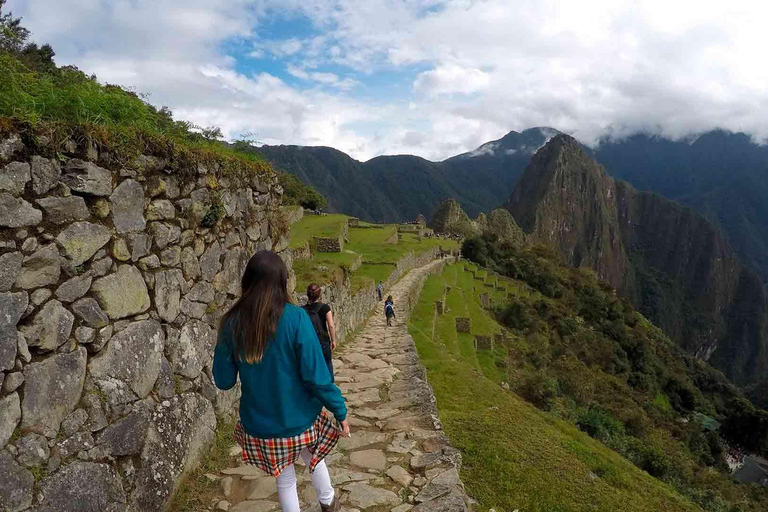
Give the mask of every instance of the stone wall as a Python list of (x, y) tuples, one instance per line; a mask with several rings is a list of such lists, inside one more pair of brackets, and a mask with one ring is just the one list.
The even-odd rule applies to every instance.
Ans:
[[(322, 286), (322, 301), (328, 303), (332, 309), (339, 342), (343, 342), (347, 335), (353, 332), (365, 322), (379, 302), (376, 290), (377, 283), (365, 287), (352, 294), (349, 282), (328, 284)], [(392, 285), (411, 269), (424, 265), (436, 258), (437, 254), (433, 249), (420, 255), (408, 254), (399, 260), (395, 268), (386, 281), (382, 283), (385, 295)], [(298, 304), (306, 304), (307, 300), (304, 290), (298, 290), (294, 295), (294, 301)], [(393, 297), (397, 306), (401, 298)]]
[(315, 244), (317, 252), (326, 253), (338, 253), (342, 252), (343, 248), (343, 239), (340, 237), (313, 237)]
[(211, 362), (219, 316), (235, 301), (244, 264), (257, 249), (285, 250), (288, 241), (287, 224), (279, 215), (281, 189), (270, 168), (237, 179), (215, 164), (180, 170), (178, 163), (145, 154), (130, 162), (115, 162), (106, 149), (69, 142), (63, 155), (46, 154), (14, 136), (0, 141), (0, 312), (0, 509), (60, 511), (88, 510), (149, 512), (164, 509), (181, 477), (208, 451), (219, 418), (232, 414), (240, 391), (219, 392), (212, 383)]

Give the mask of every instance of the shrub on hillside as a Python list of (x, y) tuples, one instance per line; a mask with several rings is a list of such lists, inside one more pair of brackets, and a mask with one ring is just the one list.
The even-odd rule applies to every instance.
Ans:
[(326, 204), (326, 200), (313, 186), (302, 183), (298, 178), (291, 174), (282, 172), (279, 177), (279, 182), (284, 191), (283, 196), (283, 205), (299, 205), (307, 209), (314, 210), (321, 210)]

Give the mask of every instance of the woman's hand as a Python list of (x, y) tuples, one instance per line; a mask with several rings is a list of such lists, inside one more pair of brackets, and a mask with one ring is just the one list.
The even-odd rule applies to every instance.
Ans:
[(340, 425), (342, 429), (341, 433), (341, 437), (351, 437), (350, 429), (348, 421), (345, 419), (345, 420), (340, 422)]
[(335, 340), (332, 340), (331, 343), (331, 349), (332, 351), (336, 349), (337, 345)]

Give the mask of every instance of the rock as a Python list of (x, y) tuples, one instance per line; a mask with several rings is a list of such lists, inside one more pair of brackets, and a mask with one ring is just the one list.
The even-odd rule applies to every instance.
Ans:
[(279, 503), (261, 500), (247, 500), (241, 502), (229, 509), (229, 512), (270, 512), (275, 510), (279, 507)]
[(17, 355), (20, 360), (25, 364), (31, 362), (32, 358), (27, 346), (26, 339), (21, 332), (17, 332)]
[(19, 512), (30, 507), (32, 503), (33, 492), (33, 488), (35, 481), (34, 476), (27, 470), (17, 464), (11, 455), (3, 451), (0, 451), (0, 506), (11, 512)]
[(131, 253), (125, 240), (121, 238), (114, 241), (112, 254), (117, 260), (125, 262), (131, 259)]
[(90, 374), (96, 381), (112, 379), (123, 382), (140, 398), (146, 397), (152, 390), (160, 372), (161, 360), (165, 338), (164, 333), (159, 323), (153, 320), (145, 320), (130, 323), (126, 328), (113, 336), (108, 346), (97, 355), (92, 357), (88, 365)]
[(36, 195), (41, 195), (47, 192), (53, 188), (58, 184), (61, 173), (61, 169), (57, 160), (53, 159), (46, 159), (36, 155), (31, 157), (31, 167), (32, 189)]
[(60, 180), (65, 183), (71, 190), (81, 193), (96, 196), (108, 196), (112, 194), (112, 175), (110, 171), (99, 167), (91, 162), (87, 162), (77, 159), (72, 159), (68, 163)]
[[(53, 457), (57, 457), (61, 460), (65, 460), (79, 453), (79, 452), (91, 450), (94, 446), (94, 441), (90, 432), (78, 432), (73, 435), (58, 443), (53, 450)], [(89, 458), (94, 459), (90, 455), (89, 453)]]
[(15, 196), (23, 194), (26, 184), (31, 180), (30, 172), (30, 168), (29, 164), (22, 162), (12, 162), (0, 169), (0, 191), (6, 191)]
[(234, 481), (233, 477), (225, 477), (221, 479), (220, 483), (222, 490), (223, 495), (228, 498), (231, 494)]
[(41, 305), (47, 301), (52, 295), (52, 293), (49, 289), (45, 288), (41, 288), (34, 291), (30, 296), (30, 303), (36, 307)]
[(419, 493), (415, 498), (416, 503), (426, 502), (434, 500), (451, 492), (452, 487), (433, 483), (428, 483)]
[(161, 266), (160, 261), (157, 255), (152, 254), (139, 260), (138, 264), (139, 268), (143, 271), (153, 270), (158, 268)]
[(206, 304), (195, 302), (190, 301), (185, 297), (181, 299), (180, 305), (180, 309), (183, 314), (191, 318), (197, 319), (201, 319), (205, 316), (207, 307)]
[(90, 271), (93, 277), (102, 277), (106, 275), (112, 269), (113, 265), (113, 261), (109, 258), (102, 258), (91, 265)]
[(43, 247), (30, 256), (24, 258), (21, 271), (18, 275), (16, 282), (17, 286), (24, 289), (32, 289), (57, 283), (59, 279), (61, 269), (59, 252), (55, 244), (50, 244)]
[(178, 267), (180, 263), (180, 257), (181, 251), (180, 247), (176, 246), (171, 246), (162, 251), (160, 257), (161, 264), (167, 267)]
[(34, 237), (30, 237), (25, 240), (22, 245), (22, 251), (26, 253), (30, 253), (36, 250), (38, 246), (38, 240)]
[(238, 296), (241, 292), (241, 279), (247, 263), (243, 249), (239, 247), (236, 247), (226, 251), (222, 274), (224, 275), (225, 288), (220, 291), (224, 291), (233, 296)]
[(156, 274), (154, 290), (155, 298), (155, 306), (160, 317), (166, 322), (171, 323), (176, 319), (180, 312), (180, 287), (179, 282), (175, 274), (171, 271), (164, 271)]
[(340, 450), (348, 451), (352, 451), (362, 447), (374, 444), (382, 443), (386, 441), (387, 435), (383, 433), (367, 432), (357, 432), (351, 437), (346, 438), (342, 437), (339, 441), (338, 446)]
[(170, 244), (178, 242), (180, 238), (181, 232), (180, 227), (169, 224), (160, 222), (153, 222), (149, 224), (149, 229), (154, 240), (154, 243), (158, 250), (162, 250)]
[(276, 479), (271, 477), (265, 477), (254, 481), (251, 483), (247, 492), (247, 500), (258, 500), (265, 499), (276, 493), (277, 491)]
[(468, 512), (468, 508), (461, 497), (454, 494), (450, 494), (444, 497), (431, 501), (427, 501), (420, 504), (413, 508), (411, 512)]
[(96, 333), (95, 329), (89, 327), (81, 326), (75, 330), (75, 337), (78, 343), (86, 345), (91, 343), (94, 341)]
[(149, 428), (149, 418), (147, 414), (138, 411), (134, 411), (124, 418), (106, 428), (98, 437), (96, 441), (96, 445), (100, 453), (114, 458), (131, 455), (135, 455), (141, 453), (145, 442), (147, 429)]
[(114, 470), (107, 465), (98, 463), (78, 461), (68, 465), (41, 482), (42, 500), (35, 512), (57, 512), (112, 511), (120, 508), (112, 508), (117, 504), (126, 504), (126, 498), (119, 477)]
[(64, 308), (60, 301), (55, 300), (51, 300), (37, 313), (31, 325), (22, 327), (22, 331), (29, 347), (36, 347), (43, 351), (49, 351), (54, 350), (66, 342), (69, 338), (74, 322), (75, 317), (71, 312)]
[(48, 460), (50, 453), (47, 438), (35, 433), (31, 433), (26, 435), (15, 444), (18, 451), (17, 456), (17, 461), (24, 466), (28, 468), (35, 466), (43, 466)]
[(55, 436), (63, 419), (73, 411), (80, 399), (84, 383), (87, 357), (86, 351), (82, 346), (70, 353), (53, 355), (40, 362), (28, 364), (24, 369), (25, 382), (22, 406), (22, 429), (51, 437)]
[(84, 298), (79, 300), (72, 305), (72, 310), (78, 318), (89, 326), (95, 328), (101, 328), (107, 326), (109, 323), (109, 318), (100, 307), (96, 300), (89, 298)]
[(413, 509), (413, 505), (407, 504), (403, 504), (393, 508), (391, 512), (408, 512)]
[(17, 426), (21, 418), (20, 400), (18, 393), (13, 393), (0, 399), (0, 447), (4, 447), (9, 440)]
[(35, 226), (42, 221), (42, 211), (36, 209), (28, 202), (20, 198), (15, 198), (10, 194), (3, 191), (0, 195), (0, 227), (16, 228), (26, 226)]
[(174, 373), (192, 379), (196, 378), (200, 373), (203, 367), (209, 363), (216, 341), (216, 332), (207, 324), (198, 320), (189, 320), (182, 328), (178, 339), (168, 339), (167, 353)]
[(373, 487), (367, 484), (361, 483), (354, 483), (343, 486), (343, 489), (350, 493), (348, 497), (348, 503), (356, 507), (363, 509), (376, 506), (395, 505), (400, 505), (402, 501), (394, 492), (384, 489)]
[(117, 272), (96, 280), (92, 286), (92, 290), (102, 308), (109, 318), (114, 320), (142, 313), (150, 308), (150, 301), (145, 281), (137, 268), (130, 265), (119, 265)]
[(354, 465), (367, 469), (384, 470), (386, 467), (386, 456), (382, 450), (372, 449), (370, 450), (365, 450), (352, 452), (350, 455), (350, 462)]
[(194, 251), (191, 247), (186, 247), (181, 251), (180, 260), (184, 274), (186, 279), (196, 279), (200, 276), (201, 272), (200, 266)]
[(129, 179), (122, 182), (114, 191), (110, 196), (110, 203), (112, 216), (115, 229), (118, 234), (125, 234), (131, 232), (143, 231), (146, 227), (146, 221), (143, 216), (144, 206), (144, 194), (143, 187), (136, 181)]
[(113, 326), (109, 325), (100, 330), (92, 343), (90, 343), (87, 347), (89, 353), (93, 354), (97, 353), (102, 350), (109, 340), (111, 339), (113, 331)]
[(15, 153), (24, 149), (24, 146), (21, 139), (18, 135), (13, 135), (6, 139), (0, 139), (0, 160), (8, 160), (12, 158)]
[(221, 500), (216, 503), (214, 510), (229, 511), (230, 507), (230, 503), (225, 500)]
[(20, 273), (22, 266), (23, 255), (19, 252), (13, 252), (0, 255), (0, 292), (6, 292), (10, 290)]
[(14, 367), (18, 343), (18, 336), (16, 326), (28, 307), (29, 300), (26, 292), (11, 293), (10, 292), (0, 293), (0, 371), (9, 370)]
[(66, 281), (59, 286), (55, 293), (57, 298), (61, 301), (67, 303), (73, 302), (79, 299), (89, 291), (92, 283), (92, 276), (88, 273), (74, 277)]
[(388, 469), (386, 473), (393, 481), (397, 483), (403, 487), (408, 487), (413, 480), (413, 476), (406, 470), (400, 466), (395, 465)]
[(141, 456), (142, 464), (137, 474), (132, 499), (136, 510), (163, 510), (181, 475), (196, 465), (207, 453), (215, 435), (216, 420), (212, 405), (201, 396), (194, 394), (187, 394), (167, 401), (168, 406), (158, 405), (150, 422), (150, 427)]
[(165, 357), (162, 357), (161, 364), (161, 368), (156, 385), (158, 395), (162, 398), (170, 398), (174, 396), (175, 392), (175, 385), (170, 364)]
[(210, 283), (204, 282), (197, 282), (192, 288), (189, 293), (185, 296), (188, 300), (197, 302), (208, 303), (213, 302), (215, 295), (214, 290)]
[(19, 372), (14, 372), (6, 375), (4, 381), (2, 385), (2, 390), (4, 394), (9, 394), (15, 391), (23, 384), (24, 380), (23, 373)]
[(137, 261), (141, 258), (149, 254), (151, 247), (151, 237), (144, 233), (134, 233), (127, 236), (131, 252), (131, 261)]
[(222, 266), (220, 261), (221, 257), (224, 253), (223, 249), (218, 242), (214, 242), (203, 254), (200, 258), (201, 277), (206, 281), (212, 281), (215, 276), (221, 270)]
[(71, 436), (77, 432), (80, 428), (84, 426), (88, 418), (87, 412), (83, 408), (78, 408), (64, 419), (61, 424), (61, 429), (66, 436)]
[[(161, 171), (163, 170), (166, 164), (165, 160), (157, 157), (145, 155), (140, 155), (131, 162), (130, 167), (135, 170), (145, 174)], [(166, 190), (164, 186), (162, 190)]]
[(104, 226), (87, 222), (75, 222), (58, 235), (56, 241), (73, 266), (78, 266), (88, 260), (93, 256), (110, 240), (111, 236), (110, 230)]
[(460, 486), (461, 482), (459, 474), (456, 468), (452, 468), (448, 470), (443, 472), (432, 480), (432, 484), (447, 486), (447, 487)]
[(147, 208), (146, 215), (147, 220), (166, 220), (175, 218), (176, 214), (175, 208), (172, 202), (166, 199), (159, 199), (151, 202)]
[(46, 221), (59, 225), (73, 223), (71, 222), (86, 220), (90, 214), (83, 198), (79, 196), (70, 196), (68, 197), (46, 197), (36, 200), (37, 204), (44, 210)]
[(89, 431), (94, 432), (101, 430), (108, 425), (108, 423), (101, 400), (98, 394), (94, 392), (89, 392), (84, 395), (82, 399), (82, 403), (88, 415), (88, 421), (86, 425)]

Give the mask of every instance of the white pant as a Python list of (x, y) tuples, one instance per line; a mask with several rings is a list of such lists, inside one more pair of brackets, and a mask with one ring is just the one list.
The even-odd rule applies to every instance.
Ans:
[[(296, 474), (294, 465), (292, 464), (284, 469), (277, 479), (278, 497), (281, 507), (284, 512), (300, 512)], [(326, 464), (323, 459), (315, 468), (314, 472), (310, 473), (311, 481), (317, 493), (319, 502), (324, 505), (330, 505), (335, 496)], [(308, 449), (304, 448), (300, 455), (305, 464), (309, 466), (312, 456)]]

